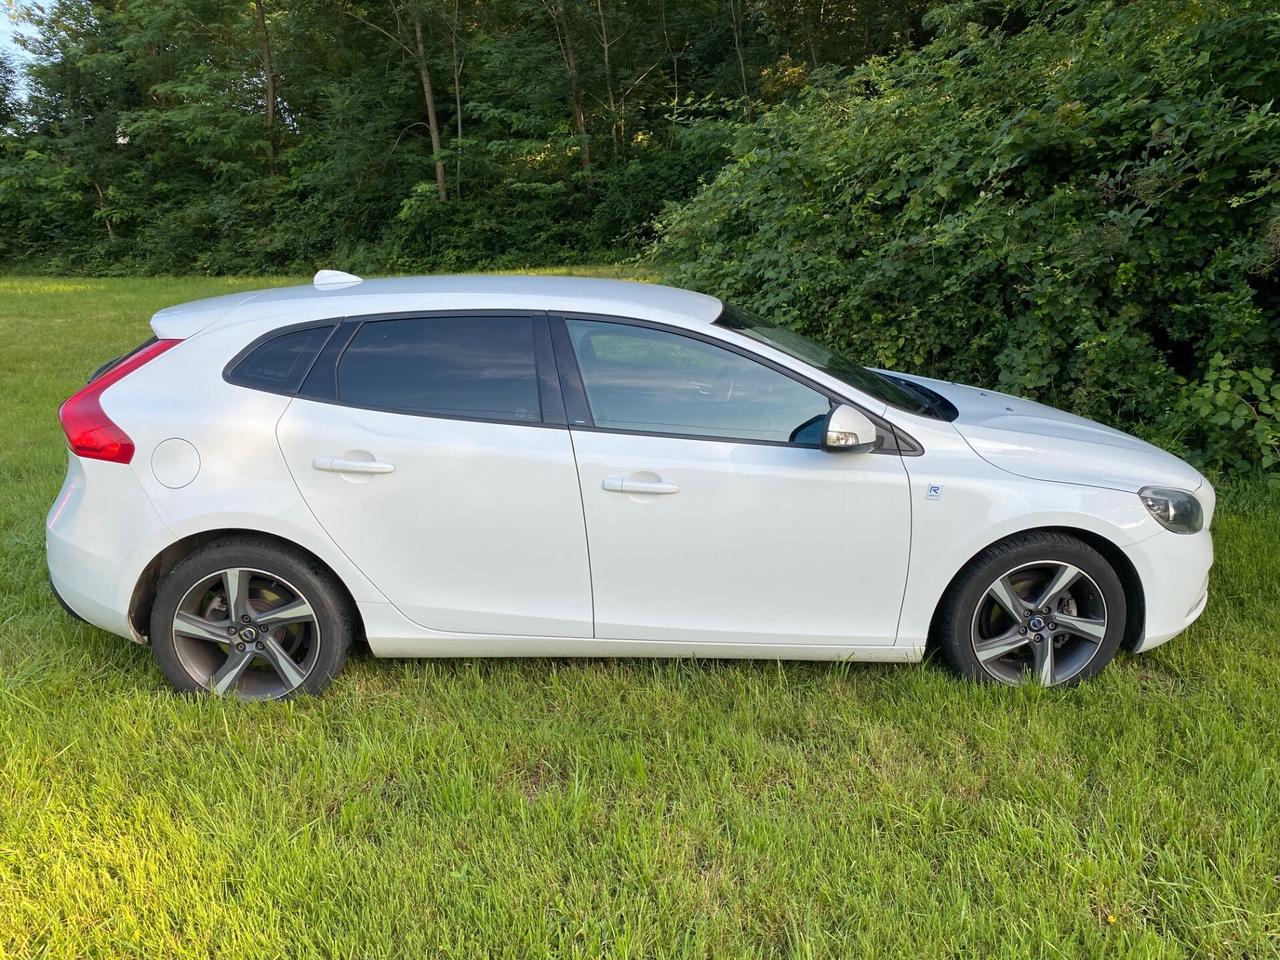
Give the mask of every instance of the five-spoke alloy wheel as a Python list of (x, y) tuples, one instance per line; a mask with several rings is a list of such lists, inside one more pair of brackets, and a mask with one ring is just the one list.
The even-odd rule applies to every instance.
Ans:
[(958, 576), (941, 605), (935, 624), (934, 642), (954, 668), (973, 679), (1010, 683), (1035, 682), (1048, 686), (1072, 684), (1101, 670), (1113, 657), (1123, 636), (1127, 604), (1120, 579), (1106, 559), (1089, 545), (1068, 535), (1044, 532), (1018, 535), (985, 550)]
[(248, 538), (218, 542), (199, 549), (175, 566), (161, 582), (152, 614), (152, 642), (160, 668), (179, 689), (261, 700), (318, 692), (335, 675), (345, 659), (352, 631), (350, 611), (326, 570), (270, 542)]

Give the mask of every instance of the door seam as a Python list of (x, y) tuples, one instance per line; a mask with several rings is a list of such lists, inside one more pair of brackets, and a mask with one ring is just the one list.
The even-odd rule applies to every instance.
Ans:
[(591, 608), (592, 639), (599, 639), (596, 635), (596, 620), (594, 596), (594, 570), (591, 555), (589, 531), (585, 506), (585, 499), (582, 484), (582, 478), (572, 429), (567, 429), (574, 461), (574, 470), (579, 492), (580, 508), (582, 513), (584, 542), (588, 564), (588, 583)]

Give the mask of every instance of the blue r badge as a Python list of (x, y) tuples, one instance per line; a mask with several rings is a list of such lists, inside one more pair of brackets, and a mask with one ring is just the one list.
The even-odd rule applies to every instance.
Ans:
[(926, 497), (926, 499), (935, 500), (940, 499), (942, 490), (942, 484), (933, 483), (928, 486)]

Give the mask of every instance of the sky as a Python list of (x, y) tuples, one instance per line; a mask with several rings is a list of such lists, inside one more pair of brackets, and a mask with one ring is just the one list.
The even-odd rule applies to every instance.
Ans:
[[(14, 43), (14, 36), (17, 29), (12, 19), (12, 0), (0, 0), (0, 52), (6, 55), (15, 66), (21, 65), (27, 54)], [(18, 92), (20, 96), (26, 93), (26, 85), (20, 73), (16, 79)]]
[(10, 3), (0, 0), (0, 50), (14, 58), (22, 56), (22, 52), (14, 44), (13, 37), (16, 29), (12, 19), (11, 7)]

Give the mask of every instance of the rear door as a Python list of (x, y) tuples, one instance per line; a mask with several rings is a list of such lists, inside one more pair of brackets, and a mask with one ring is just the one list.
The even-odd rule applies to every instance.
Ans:
[(408, 618), (427, 628), (454, 633), (590, 638), (592, 631), (591, 595), (583, 515), (574, 458), (554, 370), (546, 318), (542, 314), (490, 312), (374, 318), (344, 322), (277, 426), (279, 441), (291, 471), (312, 512), (344, 552)]

